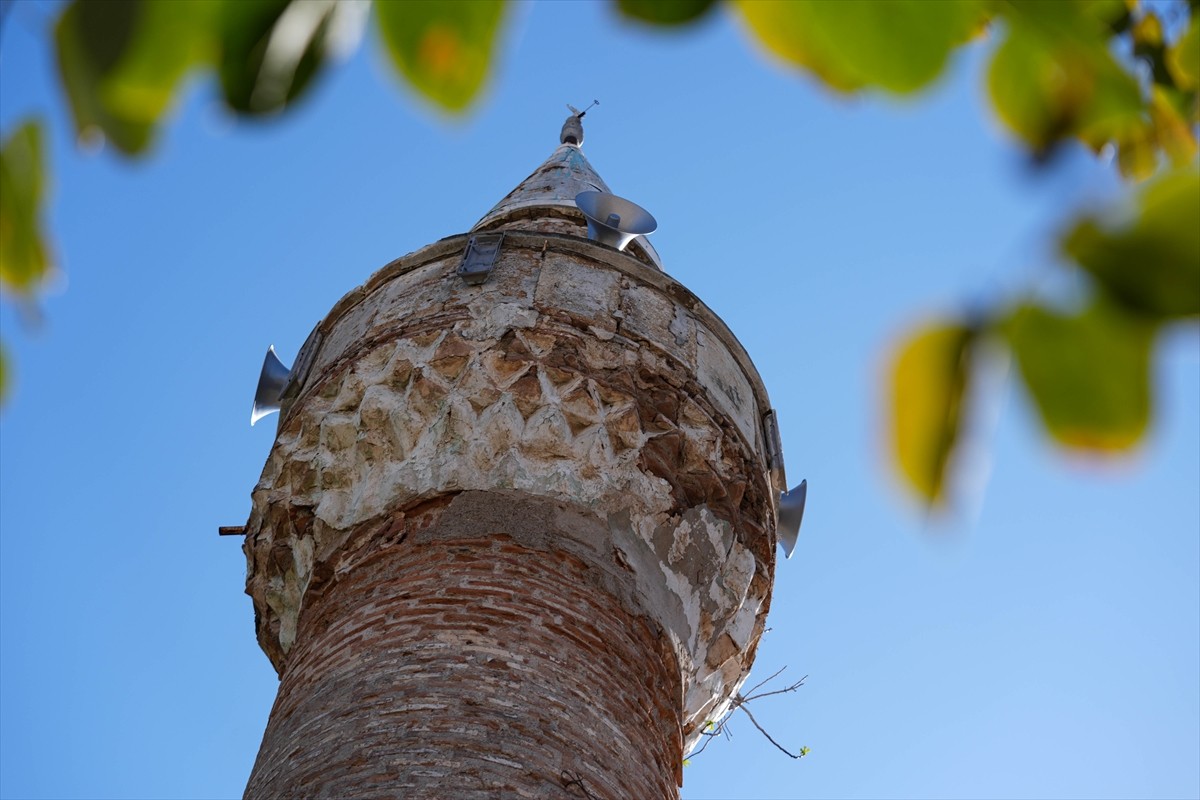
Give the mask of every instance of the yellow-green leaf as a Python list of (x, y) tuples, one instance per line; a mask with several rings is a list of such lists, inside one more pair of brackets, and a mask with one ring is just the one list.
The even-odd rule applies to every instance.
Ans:
[(171, 3), (134, 0), (109, 0), (103, 2), (73, 1), (62, 14), (55, 27), (55, 42), (60, 74), (80, 137), (89, 138), (101, 131), (120, 151), (132, 155), (144, 151), (152, 139), (155, 124), (170, 105), (182, 78), (192, 67), (211, 58), (213, 46), (212, 21), (218, 4), (205, 0), (175, 0)]
[(376, 11), (380, 33), (394, 65), (421, 94), (443, 108), (452, 111), (463, 111), (479, 93), (487, 76), (504, 10), (503, 0), (459, 0), (453, 3), (442, 0), (376, 0)]
[(1114, 222), (1109, 218), (1085, 217), (1074, 226), (1061, 242), (1064, 253), (1092, 275), (1106, 294), (1121, 306), (1152, 318), (1174, 318), (1200, 315), (1200, 171), (1193, 167), (1173, 172), (1145, 187), (1138, 198), (1136, 211), (1131, 218)]
[(715, 6), (716, 0), (616, 0), (617, 7), (624, 16), (643, 22), (664, 26), (677, 26), (697, 21), (704, 16)]
[(890, 384), (891, 432), (895, 458), (901, 473), (921, 497), (933, 506), (945, 501), (946, 471), (958, 436), (963, 402), (969, 376), (969, 357), (975, 334), (969, 327), (952, 324), (940, 324), (921, 329), (907, 339), (893, 359)]
[(985, 16), (985, 6), (974, 0), (858, 0), (851, 2), (829, 2), (825, 0), (737, 0), (736, 7), (750, 30), (769, 51), (795, 65), (806, 68), (835, 90), (848, 91), (871, 87), (902, 94), (913, 92), (929, 84), (941, 73), (952, 50), (966, 41), (978, 29)]
[(1152, 12), (1148, 12), (1132, 26), (1131, 32), (1135, 45), (1150, 46), (1160, 46), (1163, 42), (1163, 33), (1161, 21), (1157, 15)]
[(1021, 375), (1048, 432), (1059, 443), (1070, 448), (1095, 452), (1115, 452), (1129, 449), (1139, 441), (1148, 427), (1151, 411), (1150, 359), (1154, 330), (1153, 326), (1097, 303), (1080, 314), (1066, 315), (1031, 304), (1016, 308), (1004, 327)]
[(1193, 158), (1197, 151), (1197, 143), (1194, 131), (1184, 115), (1180, 113), (1177, 103), (1172, 96), (1175, 92), (1166, 86), (1154, 85), (1151, 90), (1150, 114), (1156, 134), (1157, 141), (1173, 163), (1180, 165), (1185, 164)]
[(1116, 139), (1118, 168), (1123, 176), (1132, 180), (1143, 180), (1152, 176), (1158, 168), (1158, 159), (1157, 140), (1153, 126), (1148, 122), (1126, 132)]
[(1177, 87), (1186, 90), (1195, 90), (1200, 88), (1200, 13), (1194, 12), (1187, 30), (1168, 50), (1165, 61)]
[(0, 146), (0, 289), (28, 294), (46, 278), (51, 269), (49, 252), (43, 237), (41, 214), (47, 179), (43, 148), (43, 136), (40, 120), (27, 120), (17, 127)]

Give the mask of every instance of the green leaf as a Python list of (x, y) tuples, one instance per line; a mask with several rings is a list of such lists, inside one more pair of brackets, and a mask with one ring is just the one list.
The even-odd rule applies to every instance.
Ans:
[(1013, 23), (1033, 27), (1053, 38), (1079, 41), (1106, 42), (1115, 30), (1128, 28), (1134, 21), (1129, 14), (1129, 4), (1124, 0), (1054, 0), (1050, 3), (1043, 0), (999, 0), (995, 4), (999, 11)]
[(1154, 327), (1098, 303), (1077, 315), (1066, 315), (1035, 305), (1018, 306), (1003, 326), (1024, 382), (1050, 435), (1063, 446), (1095, 452), (1114, 452), (1129, 449), (1141, 439), (1149, 424), (1151, 409), (1150, 361)]
[(715, 5), (716, 0), (616, 0), (618, 8), (624, 16), (643, 22), (664, 26), (678, 26), (697, 21), (707, 14)]
[(1102, 218), (1084, 217), (1066, 234), (1061, 245), (1065, 254), (1074, 260), (1095, 279), (1108, 296), (1125, 308), (1153, 318), (1166, 319), (1200, 315), (1200, 171), (1193, 167), (1176, 171), (1145, 187), (1138, 198), (1136, 211), (1131, 218), (1115, 222)]
[(491, 63), (495, 42), (504, 10), (503, 0), (462, 0), (455, 2), (440, 0), (377, 0), (376, 9), (380, 33), (394, 65), (421, 94), (446, 110), (458, 112), (464, 110), (480, 92)]
[(119, 0), (111, 5), (76, 0), (64, 12), (56, 25), (55, 40), (60, 76), (69, 101), (78, 135), (84, 140), (93, 140), (104, 134), (121, 152), (132, 155), (142, 152), (149, 143), (153, 127), (148, 122), (126, 119), (105, 106), (103, 99), (104, 74), (112, 70), (131, 38), (138, 4), (127, 0)]
[[(1054, 35), (1050, 32), (1062, 24), (1056, 16), (1052, 27), (1043, 27), (1038, 24), (1012, 22), (1007, 38), (997, 49), (988, 70), (988, 87), (994, 106), (1002, 121), (1037, 152), (1045, 152), (1062, 139), (1074, 134), (1097, 149), (1109, 140), (1127, 138), (1142, 122), (1142, 99), (1136, 80), (1114, 61), (1103, 38), (1092, 39), (1085, 35)], [(1057, 3), (1034, 3), (1035, 8), (1059, 8)], [(1078, 26), (1086, 31), (1089, 26), (1081, 19)]]
[(27, 120), (17, 127), (0, 147), (0, 288), (24, 294), (32, 292), (47, 276), (52, 269), (49, 253), (43, 237), (41, 215), (47, 180), (43, 149), (43, 134), (40, 120)]
[(212, 22), (218, 5), (207, 0), (175, 0), (169, 3), (146, 0), (109, 0), (103, 3), (74, 0), (57, 21), (55, 39), (60, 73), (79, 135), (86, 139), (101, 131), (121, 152), (131, 155), (143, 152), (152, 140), (155, 125), (169, 107), (183, 78), (192, 67), (212, 59)]
[(899, 94), (911, 93), (929, 84), (942, 72), (951, 51), (975, 33), (985, 18), (985, 6), (973, 0), (856, 0), (852, 2), (829, 2), (818, 0), (737, 0), (736, 6), (750, 30), (769, 51), (795, 65), (806, 68), (834, 89), (847, 92), (865, 88), (879, 88)]
[(135, 5), (139, 10), (134, 36), (113, 69), (106, 76), (103, 86), (105, 106), (127, 118), (153, 123), (168, 111), (182, 80), (191, 69), (214, 60), (214, 22), (218, 6), (210, 0), (142, 0)]
[(898, 466), (911, 487), (932, 506), (944, 503), (946, 471), (958, 436), (964, 396), (968, 382), (970, 350), (976, 333), (965, 325), (939, 324), (921, 329), (907, 339), (893, 360), (890, 391), (893, 445)]
[(241, 114), (252, 115), (278, 113), (304, 94), (342, 36), (356, 42), (366, 15), (359, 13), (360, 5), (332, 0), (227, 0), (222, 9), (220, 27), (222, 44), (218, 72), (225, 100), (230, 107)]

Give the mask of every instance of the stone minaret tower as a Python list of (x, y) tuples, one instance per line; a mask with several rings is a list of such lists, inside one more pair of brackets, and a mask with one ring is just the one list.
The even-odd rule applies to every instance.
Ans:
[[(390, 263), (340, 300), (304, 343), (284, 391), (277, 436), (254, 495), (244, 545), (259, 642), (280, 675), (280, 686), (245, 797), (545, 798), (578, 796), (622, 800), (677, 799), (684, 756), (746, 678), (766, 619), (773, 581), (776, 503), (784, 486), (777, 437), (766, 392), (747, 354), (721, 320), (661, 266), (658, 255), (642, 236), (621, 251), (589, 239), (576, 194), (608, 189), (581, 152), (582, 132), (577, 114), (564, 127), (561, 147), (466, 233), (446, 238)], [(467, 251), (482, 255), (483, 272), (460, 275)]]

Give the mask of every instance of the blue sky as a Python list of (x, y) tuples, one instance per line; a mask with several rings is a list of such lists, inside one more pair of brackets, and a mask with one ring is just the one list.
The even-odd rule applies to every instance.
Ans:
[(51, 116), (53, 189), (48, 218), (67, 279), (44, 303), (45, 323), (31, 327), (5, 304), (0, 329), (17, 369), (15, 393), (0, 416), (0, 797), (217, 798), (241, 796), (273, 699), (277, 678), (256, 644), (239, 540), (217, 537), (217, 526), (242, 524), (274, 427), (246, 424), (262, 352), (270, 343), (289, 362), (312, 327), (341, 296), (393, 258), (469, 227), (553, 151), (567, 103), (601, 102), (586, 118), (588, 158), (614, 191), (650, 209), (661, 225), (653, 240), (667, 268), (722, 316), (753, 356), (780, 416), (790, 479), (809, 479), (809, 507), (795, 556), (778, 565), (772, 613), (753, 677), (809, 675), (801, 691), (757, 704), (754, 714), (784, 746), (813, 749), (802, 762), (787, 760), (742, 719), (685, 770), (684, 798), (916, 797), (1200, 797), (1200, 343), (1195, 325), (1169, 334), (1156, 356), (1157, 420), (1143, 448), (1116, 463), (1087, 462), (1049, 447), (1019, 386), (1001, 380), (984, 444), (991, 478), (968, 510), (932, 523), (901, 492), (886, 461), (881, 389), (887, 353), (910, 324), (968, 303), (1028, 290), (1070, 291), (1056, 270), (1051, 239), (1076, 209), (1100, 203), (1120, 190), (1108, 167), (1077, 151), (1038, 173), (998, 128), (980, 92), (982, 49), (963, 54), (940, 84), (914, 101), (839, 99), (756, 53), (733, 19), (721, 15), (684, 34), (649, 33), (621, 21), (606, 4), (544, 2), (521, 7), (508, 22), (496, 78), (472, 115), (450, 122), (425, 107), (389, 72), (374, 41), (328, 75), (298, 112), (261, 126), (233, 122), (218, 109), (211, 85), (195, 84), (147, 161), (130, 165), (111, 152), (85, 154), (74, 146), (45, 42), (53, 6), (17, 3), (0, 45), (0, 121), (5, 131), (31, 110)]

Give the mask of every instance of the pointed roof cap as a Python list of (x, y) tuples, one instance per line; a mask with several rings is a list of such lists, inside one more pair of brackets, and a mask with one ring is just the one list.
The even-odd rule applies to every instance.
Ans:
[[(554, 230), (547, 223), (552, 220), (560, 221), (565, 218), (578, 221), (580, 228), (586, 230), (586, 221), (575, 202), (576, 196), (585, 191), (612, 192), (587, 160), (578, 144), (582, 139), (581, 114), (572, 114), (564, 124), (560, 138), (562, 142), (546, 161), (499, 202), (472, 227), (472, 232), (496, 228), (512, 219), (522, 219), (521, 230)], [(644, 236), (638, 236), (630, 246), (638, 245), (647, 260), (661, 271), (662, 267), (659, 256)], [(538, 215), (533, 209), (544, 209), (546, 213)]]
[(612, 192), (590, 164), (578, 146), (564, 143), (560, 145), (546, 161), (499, 202), (471, 229), (487, 228), (489, 223), (518, 209), (542, 206), (560, 206), (576, 209), (575, 196), (586, 191)]

